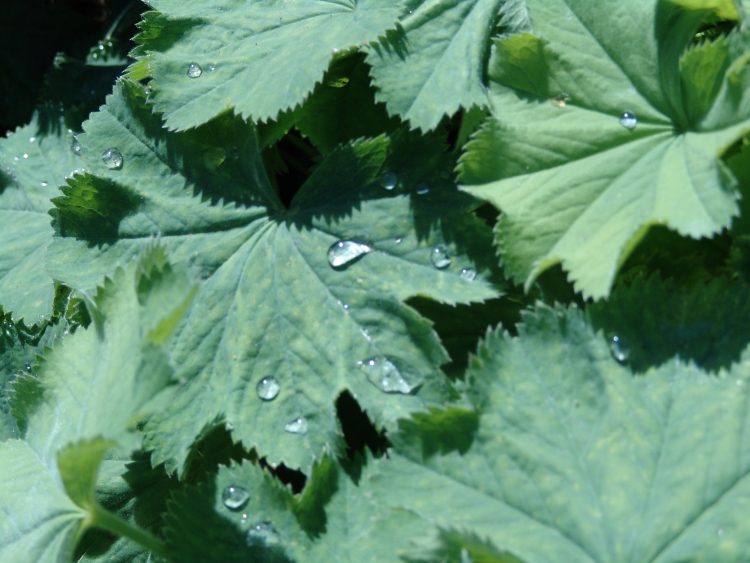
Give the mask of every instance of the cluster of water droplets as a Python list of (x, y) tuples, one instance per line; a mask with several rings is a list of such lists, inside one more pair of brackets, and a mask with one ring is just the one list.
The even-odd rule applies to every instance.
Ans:
[[(204, 70), (202, 66), (196, 62), (192, 62), (188, 64), (186, 71), (186, 75), (190, 78), (195, 79), (200, 77), (204, 74)], [(217, 67), (214, 63), (208, 66), (208, 71), (211, 72), (215, 71)]]
[[(250, 524), (246, 533), (245, 539), (247, 546), (264, 547), (272, 547), (281, 544), (281, 536), (270, 521), (264, 520)], [(221, 498), (224, 506), (229, 510), (233, 512), (238, 512), (244, 509), (247, 505), (250, 499), (250, 493), (244, 488), (238, 485), (233, 484), (226, 487), (222, 492)], [(249, 519), (248, 513), (242, 513), (241, 518), (241, 523), (246, 524)]]

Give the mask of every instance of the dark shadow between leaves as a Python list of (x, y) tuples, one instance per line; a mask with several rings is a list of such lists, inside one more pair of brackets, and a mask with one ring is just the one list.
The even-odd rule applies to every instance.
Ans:
[(378, 431), (365, 412), (354, 398), (348, 391), (343, 391), (336, 401), (337, 413), (347, 447), (347, 457), (353, 460), (356, 456), (365, 454), (366, 449), (377, 457), (383, 456), (390, 445), (386, 437), (385, 431)]
[(413, 414), (411, 418), (399, 420), (399, 431), (393, 438), (394, 445), (398, 451), (410, 450), (414, 452), (418, 451), (422, 458), (426, 460), (437, 454), (445, 455), (451, 452), (456, 452), (463, 456), (470, 448), (479, 428), (479, 416), (475, 411), (457, 407), (442, 408), (431, 407), (427, 413), (420, 412)]

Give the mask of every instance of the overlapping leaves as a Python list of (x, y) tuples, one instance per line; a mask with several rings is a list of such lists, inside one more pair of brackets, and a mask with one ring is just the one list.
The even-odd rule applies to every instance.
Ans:
[[(631, 561), (738, 560), (745, 555), (743, 507), (750, 501), (750, 458), (742, 446), (749, 424), (750, 364), (746, 353), (738, 365), (717, 378), (674, 360), (638, 379), (614, 360), (601, 333), (594, 333), (580, 312), (542, 307), (527, 315), (516, 339), (497, 331), (488, 335), (469, 371), (472, 408), (444, 408), (403, 420), (388, 459), (370, 460), (362, 471), (322, 465), (315, 471), (305, 495), (295, 500), (285, 490), (276, 490), (260, 471), (246, 467), (221, 470), (216, 482), (181, 497), (172, 508), (172, 544), (182, 546), (210, 519), (213, 534), (223, 529), (222, 549), (244, 550), (246, 535), (258, 521), (273, 525), (275, 548), (294, 561), (314, 561), (335, 558), (366, 561), (433, 560), (439, 552), (453, 554), (450, 561), (489, 553), (499, 561)], [(236, 513), (226, 508), (220, 498), (226, 486), (244, 486), (250, 493), (249, 504)]]
[[(55, 220), (61, 235), (50, 250), (51, 268), (57, 278), (84, 292), (109, 270), (135, 255), (157, 235), (175, 261), (190, 263), (206, 280), (172, 348), (184, 385), (174, 389), (174, 398), (164, 412), (149, 423), (149, 444), (158, 460), (182, 463), (193, 440), (222, 416), (246, 446), (254, 446), (272, 461), (307, 468), (321, 452), (334, 450), (339, 439), (334, 400), (344, 389), (350, 391), (378, 424), (387, 424), (427, 401), (451, 396), (438, 366), (448, 360), (428, 322), (401, 301), (417, 294), (451, 303), (481, 300), (496, 295), (484, 276), (491, 272), (491, 251), (485, 227), (470, 214), (473, 203), (455, 190), (439, 142), (402, 135), (352, 143), (332, 152), (309, 178), (287, 211), (274, 193), (263, 170), (253, 128), (228, 116), (190, 133), (168, 134), (161, 128), (159, 116), (151, 113), (138, 86), (125, 84), (117, 89), (105, 107), (83, 126), (86, 132), (80, 139), (92, 174), (72, 180), (56, 201)], [(413, 389), (413, 394), (386, 394), (370, 381), (361, 363), (373, 359), (381, 366), (393, 365)], [(329, 247), (339, 240), (366, 243), (373, 251), (346, 268), (333, 269), (326, 258)], [(255, 390), (261, 379), (271, 376), (282, 388), (275, 400), (264, 403)], [(125, 158), (121, 169), (108, 169), (98, 156), (108, 147), (116, 147)], [(283, 431), (287, 424), (300, 417), (306, 417), (310, 431), (302, 436)], [(434, 266), (432, 252), (438, 247), (450, 255), (449, 263)], [(389, 191), (382, 184), (382, 179), (396, 178), (398, 186)], [(233, 139), (235, 146), (226, 147), (222, 139)], [(475, 280), (465, 272), (479, 272)]]
[[(462, 162), (462, 177), (469, 191), (495, 204), (504, 213), (496, 229), (503, 262), (511, 276), (528, 285), (548, 267), (560, 262), (584, 296), (607, 296), (617, 269), (650, 225), (661, 224), (693, 238), (711, 236), (726, 228), (738, 212), (736, 182), (721, 161), (722, 152), (750, 130), (750, 72), (747, 37), (737, 32), (712, 44), (698, 46), (680, 58), (699, 25), (715, 14), (738, 17), (732, 2), (690, 3), (636, 0), (625, 2), (527, 2), (535, 35), (516, 35), (498, 40), (490, 66), (493, 117), (469, 145)], [(636, 127), (626, 121), (619, 123), (625, 111), (637, 119)]]
[[(157, 109), (165, 114), (166, 123), (172, 129), (182, 130), (200, 125), (227, 110), (258, 121), (276, 118), (280, 111), (299, 105), (319, 82), (336, 53), (375, 40), (388, 29), (394, 27), (402, 8), (402, 1), (358, 0), (325, 1), (321, 0), (304, 0), (242, 2), (220, 1), (206, 6), (174, 0), (151, 0), (150, 4), (160, 12), (149, 13), (143, 23), (137, 53), (143, 57), (134, 70), (134, 76), (151, 75)], [(199, 65), (193, 68), (192, 77), (187, 74), (189, 65)]]
[(83, 531), (103, 518), (94, 496), (96, 477), (102, 463), (122, 472), (130, 451), (141, 444), (132, 427), (148, 412), (147, 404), (170, 382), (171, 370), (162, 346), (172, 333), (189, 303), (192, 293), (187, 277), (173, 272), (165, 262), (162, 254), (155, 251), (115, 274), (98, 293), (92, 305), (94, 323), (87, 329), (70, 334), (62, 343), (48, 350), (35, 375), (26, 374), (14, 384), (14, 415), (24, 437), (0, 442), (0, 468), (4, 477), (0, 489), (0, 559), (9, 560), (59, 561), (70, 558)]

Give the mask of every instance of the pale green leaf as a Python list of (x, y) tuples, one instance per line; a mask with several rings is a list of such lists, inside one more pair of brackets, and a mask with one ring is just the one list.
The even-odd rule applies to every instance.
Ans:
[[(149, 447), (156, 450), (154, 459), (181, 467), (194, 440), (222, 416), (245, 447), (255, 447), (273, 463), (283, 461), (291, 467), (308, 467), (321, 452), (334, 450), (341, 439), (334, 404), (341, 391), (349, 390), (378, 425), (386, 425), (428, 401), (451, 396), (438, 365), (448, 360), (429, 323), (401, 301), (416, 294), (450, 303), (480, 301), (497, 294), (489, 282), (493, 262), (487, 229), (471, 213), (474, 203), (459, 193), (449, 179), (451, 163), (434, 140), (401, 135), (351, 143), (332, 152), (318, 167), (286, 210), (271, 189), (263, 169), (253, 129), (243, 122), (224, 118), (194, 132), (169, 134), (143, 104), (137, 85), (118, 88), (104, 109), (85, 124), (82, 141), (92, 175), (72, 181), (56, 204), (56, 222), (63, 237), (56, 240), (49, 253), (54, 276), (83, 291), (159, 236), (175, 262), (189, 263), (206, 278), (172, 348), (181, 386), (170, 389), (163, 412), (149, 421)], [(358, 363), (373, 358), (387, 358), (401, 370), (404, 378), (416, 386), (411, 394), (384, 393), (371, 382)], [(329, 248), (339, 240), (354, 240), (370, 245), (372, 252), (343, 268), (333, 269), (326, 258)], [(282, 387), (277, 398), (266, 403), (259, 398), (255, 387), (265, 377), (273, 375)], [(118, 147), (124, 158), (122, 169), (109, 171), (98, 158), (106, 145)], [(215, 154), (226, 138), (234, 138), (239, 148), (219, 162), (202, 157)], [(436, 245), (443, 245), (452, 259), (442, 270), (433, 267), (431, 254)], [(301, 416), (307, 417), (310, 431), (303, 435), (286, 432), (284, 426)], [(399, 186), (390, 192), (380, 184), (384, 173), (396, 174)], [(473, 281), (460, 274), (465, 267), (478, 273)]]
[(71, 136), (65, 133), (43, 131), (38, 121), (34, 121), (0, 141), (0, 167), (8, 176), (8, 182), (4, 187), (0, 179), (0, 238), (2, 245), (0, 252), (0, 306), (12, 314), (14, 321), (22, 320), (29, 326), (39, 323), (51, 315), (54, 288), (52, 280), (43, 267), (45, 252), (53, 233), (48, 212), (51, 207), (50, 199), (59, 193), (57, 187), (78, 165), (76, 158), (70, 148)]
[(517, 338), (497, 331), (489, 334), (469, 369), (470, 396), (479, 419), (474, 430), (452, 431), (454, 418), (438, 413), (405, 423), (401, 433), (393, 437), (395, 450), (390, 459), (377, 464), (367, 486), (379, 504), (413, 511), (416, 518), (441, 528), (472, 534), (528, 562), (740, 561), (750, 553), (745, 527), (744, 509), (750, 502), (750, 456), (743, 444), (750, 426), (750, 356), (746, 353), (738, 366), (716, 378), (675, 360), (638, 378), (612, 358), (604, 337), (592, 331), (580, 312), (540, 308), (526, 315)]
[(40, 563), (60, 563), (71, 560), (77, 536), (86, 513), (72, 502), (66, 495), (60, 485), (58, 478), (26, 442), (19, 440), (8, 440), (0, 444), (0, 472), (3, 477), (0, 483), (0, 560), (5, 561), (32, 561)]
[[(461, 163), (461, 175), (467, 190), (493, 203), (504, 213), (497, 227), (498, 243), (506, 269), (515, 279), (528, 285), (545, 270), (560, 262), (582, 294), (598, 298), (608, 294), (618, 268), (651, 225), (663, 224), (685, 236), (696, 238), (712, 236), (728, 227), (738, 212), (736, 180), (721, 162), (721, 155), (736, 140), (750, 131), (750, 68), (740, 40), (730, 39), (729, 57), (715, 57), (714, 64), (728, 71), (697, 68), (697, 55), (679, 69), (679, 57), (701, 22), (712, 13), (712, 5), (695, 11), (684, 11), (667, 2), (597, 2), (529, 1), (531, 20), (539, 39), (526, 34), (499, 41), (491, 67), (493, 117), (469, 144)], [(623, 112), (635, 113), (637, 125), (631, 130), (618, 123)]]
[(400, 29), (389, 33), (385, 40), (371, 47), (367, 60), (371, 67), (374, 84), (378, 89), (377, 99), (386, 103), (389, 112), (409, 121), (412, 126), (426, 131), (434, 129), (445, 115), (451, 115), (460, 109), (488, 105), (486, 89), (483, 83), (490, 38), (502, 0), (427, 0), (403, 18)]
[[(336, 52), (358, 47), (376, 39), (395, 24), (401, 11), (401, 1), (361, 0), (299, 0), (213, 3), (209, 5), (171, 0), (158, 0), (150, 4), (164, 15), (150, 15), (143, 21), (138, 52), (146, 58), (138, 64), (146, 65), (151, 76), (156, 108), (164, 113), (168, 128), (181, 130), (200, 125), (228, 110), (257, 121), (276, 118), (280, 111), (299, 105), (319, 82)], [(195, 78), (188, 77), (188, 66), (198, 64), (202, 72)]]

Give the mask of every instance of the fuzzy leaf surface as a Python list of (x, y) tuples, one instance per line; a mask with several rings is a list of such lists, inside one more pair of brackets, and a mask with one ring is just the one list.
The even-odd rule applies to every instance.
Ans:
[[(169, 129), (180, 130), (198, 126), (228, 110), (246, 118), (265, 121), (276, 118), (280, 111), (299, 105), (321, 79), (335, 52), (362, 45), (375, 40), (388, 29), (393, 28), (402, 10), (401, 1), (385, 2), (378, 0), (299, 0), (243, 2), (214, 2), (210, 6), (173, 0), (153, 0), (149, 3), (162, 13), (148, 13), (142, 24), (138, 53), (146, 56), (139, 64), (146, 65), (151, 76), (157, 109), (164, 113)], [(203, 70), (199, 77), (191, 78), (187, 73), (189, 64), (198, 64)]]
[[(527, 4), (536, 37), (526, 33), (497, 41), (490, 72), (493, 116), (469, 144), (461, 164), (461, 177), (468, 191), (491, 202), (504, 213), (497, 227), (497, 241), (504, 264), (511, 277), (528, 285), (542, 272), (559, 262), (585, 297), (606, 297), (619, 267), (651, 224), (663, 224), (688, 238), (709, 237), (728, 227), (738, 212), (736, 180), (719, 158), (732, 143), (750, 130), (750, 69), (747, 45), (736, 32), (729, 39), (725, 57), (692, 57), (680, 67), (680, 57), (700, 24), (715, 11), (727, 11), (728, 2), (683, 6), (666, 1), (589, 2), (532, 0)], [(624, 111), (636, 115), (637, 125), (631, 130), (618, 123)]]
[(733, 369), (716, 377), (674, 360), (638, 378), (612, 358), (602, 334), (594, 333), (580, 312), (541, 308), (527, 314), (516, 338), (495, 331), (488, 336), (469, 369), (470, 395), (477, 418), (475, 427), (458, 428), (450, 411), (421, 415), (402, 423), (402, 432), (393, 438), (396, 453), (377, 465), (368, 485), (373, 497), (387, 506), (403, 508), (438, 527), (475, 535), (525, 561), (629, 561), (742, 560), (750, 550), (744, 530), (743, 509), (750, 501), (750, 456), (743, 444), (749, 428), (750, 358), (747, 352)]
[[(428, 322), (402, 301), (416, 294), (451, 303), (480, 301), (497, 294), (488, 282), (493, 260), (487, 229), (469, 213), (475, 204), (450, 183), (450, 165), (436, 142), (403, 135), (350, 143), (331, 153), (318, 167), (286, 210), (264, 176), (254, 130), (239, 120), (220, 119), (195, 132), (167, 133), (143, 101), (137, 86), (125, 85), (117, 89), (106, 106), (87, 123), (81, 139), (92, 175), (70, 182), (65, 197), (56, 199), (56, 223), (62, 235), (49, 251), (55, 277), (83, 290), (148, 244), (157, 234), (175, 262), (189, 263), (206, 278), (171, 351), (184, 386), (176, 387), (165, 411), (149, 422), (149, 446), (156, 450), (155, 460), (182, 463), (196, 436), (222, 416), (246, 447), (255, 447), (272, 461), (305, 468), (324, 451), (333, 449), (339, 440), (334, 402), (342, 391), (349, 390), (379, 425), (391, 422), (430, 399), (444, 398), (448, 391), (439, 367), (447, 358)], [(389, 358), (409, 381), (425, 383), (407, 395), (384, 393), (371, 383), (357, 363), (375, 357)], [(352, 240), (370, 245), (372, 251), (346, 267), (333, 269), (326, 258), (330, 246), (339, 240)], [(98, 158), (102, 141), (121, 150), (125, 161), (121, 170), (108, 170)], [(277, 398), (268, 402), (259, 399), (255, 386), (266, 376), (274, 376), (282, 388)], [(204, 155), (214, 155), (222, 140), (234, 136), (239, 157), (227, 152), (219, 165)], [(453, 258), (443, 270), (432, 266), (431, 251), (441, 244)], [(298, 436), (284, 431), (285, 425), (301, 416), (309, 418), (309, 433)], [(398, 176), (399, 187), (391, 192), (381, 186), (381, 176), (388, 171)], [(462, 268), (473, 267), (479, 275), (472, 281), (460, 277)], [(119, 209), (120, 215), (112, 220), (106, 209)], [(416, 194), (429, 185), (430, 194)]]
[(427, 0), (403, 18), (399, 29), (388, 34), (385, 40), (371, 47), (367, 59), (372, 68), (373, 82), (378, 89), (377, 100), (386, 103), (389, 112), (407, 120), (414, 127), (426, 131), (434, 129), (445, 115), (451, 115), (460, 109), (489, 105), (483, 80), (490, 38), (502, 0)]

